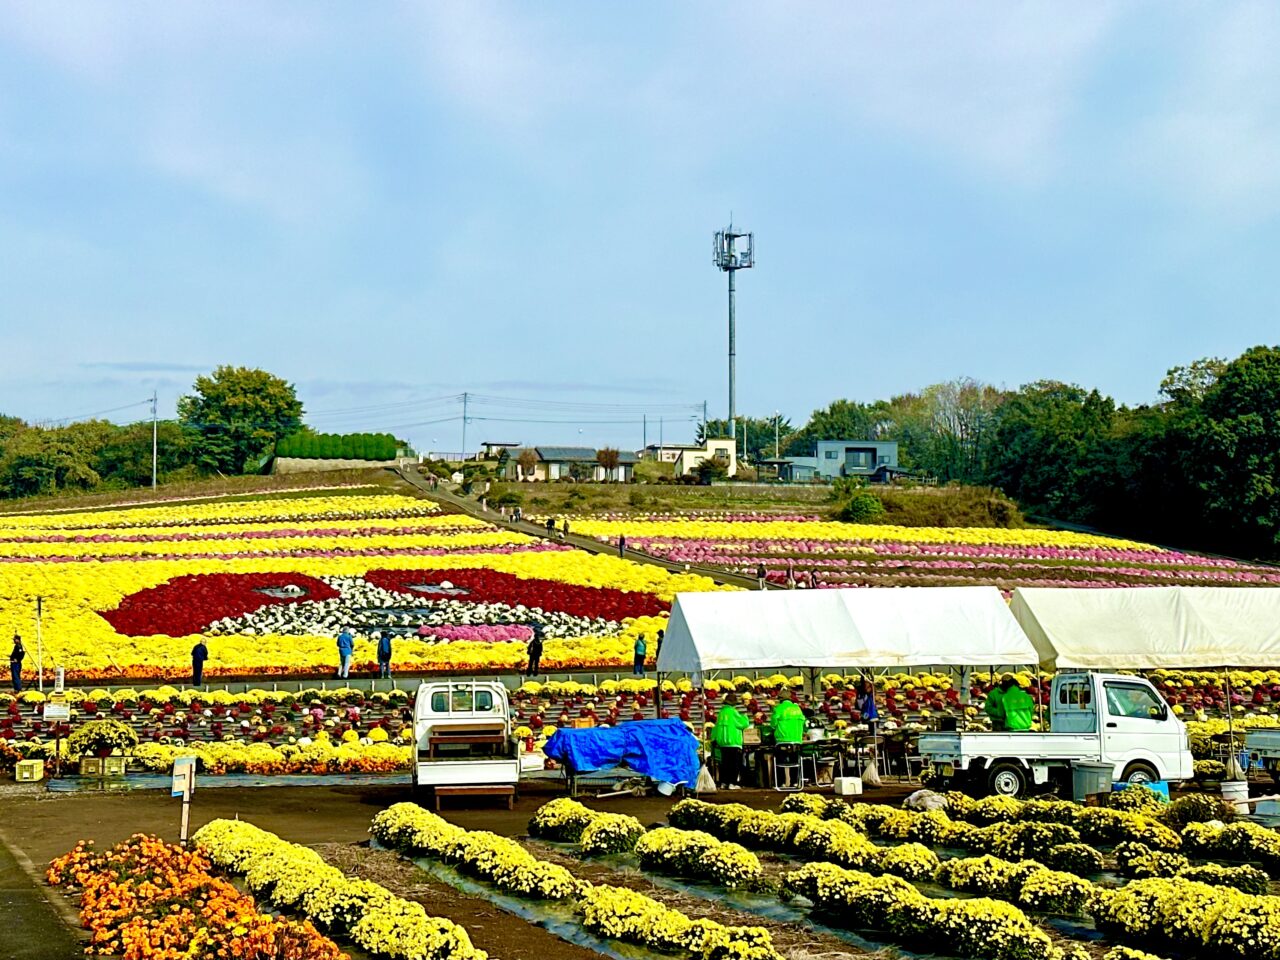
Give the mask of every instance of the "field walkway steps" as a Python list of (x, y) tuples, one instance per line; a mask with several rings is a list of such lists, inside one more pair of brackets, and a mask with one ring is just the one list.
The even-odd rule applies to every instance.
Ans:
[[(546, 527), (527, 521), (517, 522), (504, 517), (501, 513), (483, 508), (479, 501), (452, 490), (443, 481), (433, 490), (430, 480), (422, 475), (415, 465), (402, 465), (396, 469), (401, 478), (434, 499), (453, 505), (469, 515), (499, 527), (554, 542), (563, 542), (590, 553), (616, 555), (616, 546), (571, 533), (566, 537), (548, 537)], [(749, 589), (760, 589), (757, 579), (732, 573), (723, 569), (671, 562), (628, 548), (625, 557), (635, 562), (661, 567), (673, 573), (694, 573), (706, 576), (718, 583)], [(771, 583), (767, 588), (776, 589)]]

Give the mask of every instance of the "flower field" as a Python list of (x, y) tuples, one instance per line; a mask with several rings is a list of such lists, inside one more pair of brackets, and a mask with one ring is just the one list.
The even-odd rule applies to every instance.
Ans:
[(659, 629), (676, 591), (715, 589), (706, 577), (673, 574), (608, 556), (594, 556), (495, 527), (467, 516), (446, 514), (430, 501), (400, 495), (315, 495), (306, 496), (0, 517), (0, 631), (22, 632), (28, 642), (27, 673), (36, 667), (32, 636), (36, 597), (43, 597), (45, 669), (63, 665), (71, 682), (177, 679), (188, 673), (194, 637), (205, 636), (210, 654), (204, 676), (320, 676), (336, 667), (335, 635), (346, 625), (357, 635), (353, 670), (375, 670), (374, 642), (369, 635), (388, 629), (396, 635), (392, 668), (414, 672), (511, 670), (524, 662), (524, 644), (537, 626), (546, 638), (543, 668), (619, 667), (629, 662), (635, 634)]
[(815, 517), (756, 514), (710, 515), (701, 516), (581, 517), (572, 521), (574, 531), (612, 544), (624, 536), (629, 547), (670, 561), (716, 567), (753, 577), (762, 563), (771, 582), (782, 584), (791, 576), (806, 581), (811, 573), (818, 586), (994, 585), (1006, 590), (1026, 586), (1260, 585), (1280, 585), (1280, 569), (1176, 551), (1128, 540), (1062, 530), (940, 527), (905, 527), (824, 521)]

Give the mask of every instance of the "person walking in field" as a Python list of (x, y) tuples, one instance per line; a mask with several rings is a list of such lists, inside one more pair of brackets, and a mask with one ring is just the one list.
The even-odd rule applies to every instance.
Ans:
[(766, 568), (763, 562), (759, 562), (757, 566), (756, 574), (759, 589), (763, 590), (766, 588), (767, 576)]
[(392, 636), (390, 631), (383, 630), (379, 639), (377, 649), (377, 658), (379, 666), (379, 678), (391, 678), (392, 646)]
[(647, 643), (643, 634), (639, 634), (636, 638), (634, 646), (634, 651), (633, 674), (639, 677), (645, 676), (645, 663), (647, 652)]
[(204, 665), (209, 656), (208, 649), (202, 637), (193, 647), (191, 652), (192, 666), (192, 686), (197, 688), (201, 686)]
[(717, 714), (711, 737), (719, 755), (719, 786), (731, 790), (740, 789), (743, 751), (743, 731), (751, 726), (751, 721), (736, 708), (737, 698), (735, 692), (728, 692)]
[(619, 535), (617, 547), (618, 555), (619, 558), (624, 558), (626, 550), (626, 540), (625, 535)]
[(349, 671), (354, 648), (354, 638), (349, 628), (344, 628), (337, 637), (337, 646), (339, 654), (339, 667), (337, 676), (341, 679), (348, 679)]
[(25, 650), (19, 633), (14, 633), (13, 644), (9, 660), (12, 683), (12, 688), (15, 693), (20, 693), (22, 689), (22, 668), (25, 657)]

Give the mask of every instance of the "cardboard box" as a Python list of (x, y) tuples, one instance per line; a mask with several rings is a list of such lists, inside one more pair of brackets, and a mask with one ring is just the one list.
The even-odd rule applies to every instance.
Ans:
[(38, 782), (44, 778), (44, 761), (40, 759), (28, 759), (19, 761), (15, 765), (15, 780), (19, 782)]
[(761, 742), (761, 735), (759, 729), (755, 727), (749, 727), (743, 731), (743, 741), (744, 745), (759, 745)]
[(575, 729), (587, 729), (594, 728), (596, 724), (595, 720), (590, 717), (580, 717), (571, 719), (571, 727)]

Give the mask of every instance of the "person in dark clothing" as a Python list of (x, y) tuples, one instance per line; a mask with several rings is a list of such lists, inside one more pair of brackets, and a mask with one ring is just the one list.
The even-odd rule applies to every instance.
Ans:
[(540, 660), (543, 650), (542, 630), (535, 626), (533, 635), (527, 645), (527, 652), (528, 660), (525, 673), (526, 676), (537, 676), (540, 672)]
[(204, 664), (208, 658), (208, 649), (203, 639), (199, 639), (191, 651), (192, 667), (192, 687), (201, 687)]
[(756, 572), (759, 588), (761, 590), (765, 589), (767, 577), (767, 573), (766, 568), (763, 562), (758, 564)]
[(626, 539), (624, 535), (619, 535), (617, 547), (619, 558), (624, 558), (626, 549)]
[(562, 529), (562, 533), (561, 538), (566, 539), (570, 532), (570, 526), (569, 522), (566, 517), (563, 522)]
[(377, 647), (377, 658), (379, 666), (379, 678), (391, 678), (392, 636), (390, 631), (382, 631)]
[(20, 693), (22, 689), (22, 667), (25, 656), (25, 650), (20, 635), (15, 633), (13, 639), (13, 647), (9, 658), (13, 692)]
[(555, 523), (554, 518), (548, 517), (545, 523), (546, 530), (549, 537), (553, 535), (555, 531)]
[(656, 635), (655, 662), (661, 655), (661, 650), (665, 635), (665, 630), (659, 629)]

